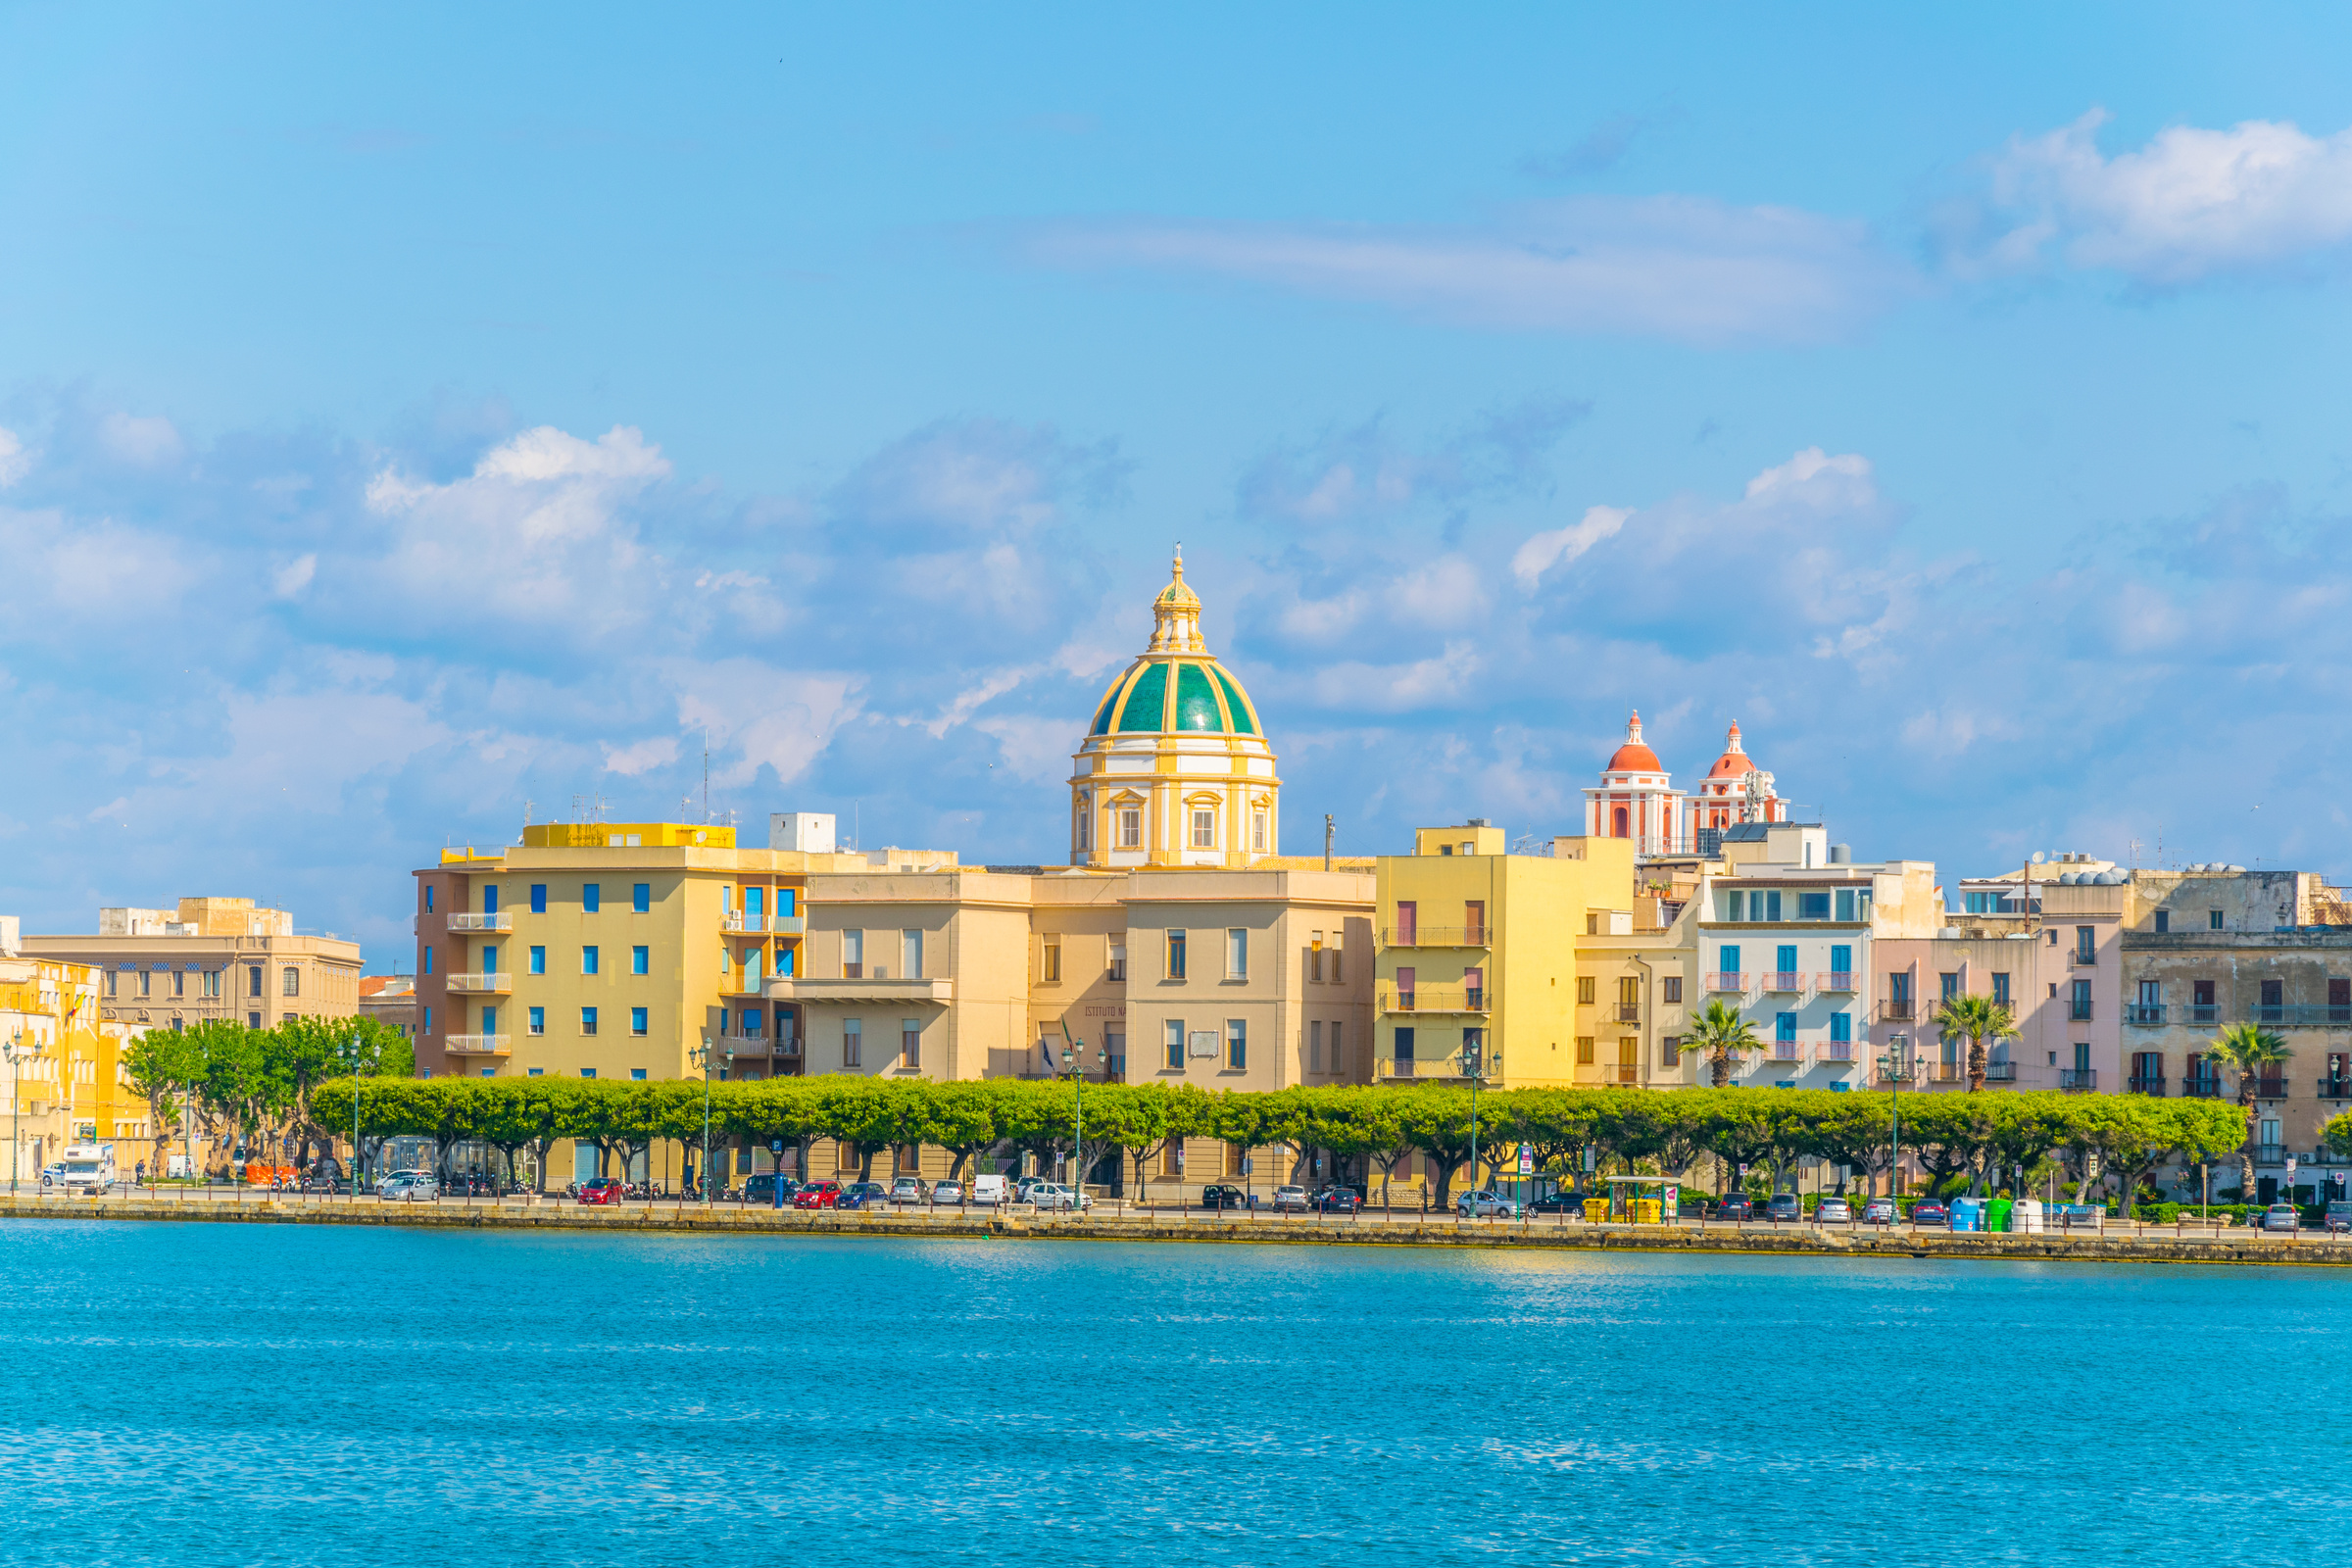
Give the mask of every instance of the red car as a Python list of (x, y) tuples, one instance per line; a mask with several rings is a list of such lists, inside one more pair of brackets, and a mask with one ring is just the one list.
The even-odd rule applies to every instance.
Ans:
[(839, 1181), (822, 1181), (802, 1187), (793, 1197), (793, 1206), (797, 1209), (830, 1208), (836, 1206), (842, 1188)]
[(624, 1184), (617, 1179), (601, 1177), (592, 1180), (582, 1186), (578, 1193), (578, 1202), (582, 1204), (609, 1205), (620, 1205), (624, 1190)]

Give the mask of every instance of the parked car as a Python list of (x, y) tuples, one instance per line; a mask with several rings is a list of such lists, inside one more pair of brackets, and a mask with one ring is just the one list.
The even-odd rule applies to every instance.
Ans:
[(429, 1174), (420, 1172), (399, 1172), (387, 1178), (377, 1189), (378, 1200), (396, 1201), (434, 1201), (438, 1196), (437, 1184)]
[(1018, 1177), (1012, 1184), (1012, 1201), (1018, 1202), (1029, 1201), (1029, 1191), (1035, 1187), (1049, 1184), (1049, 1178), (1035, 1175)]
[(890, 1201), (891, 1194), (881, 1183), (868, 1181), (846, 1184), (841, 1189), (832, 1206), (843, 1209), (873, 1209), (885, 1207)]
[(1310, 1206), (1308, 1195), (1303, 1186), (1286, 1185), (1275, 1188), (1270, 1204), (1276, 1212), (1292, 1211), (1306, 1212)]
[(1898, 1220), (1897, 1206), (1892, 1198), (1879, 1197), (1867, 1200), (1862, 1211), (1862, 1219), (1865, 1223), (1882, 1224), (1893, 1224)]
[(918, 1177), (903, 1176), (894, 1180), (889, 1193), (890, 1200), (895, 1203), (904, 1202), (919, 1203), (925, 1200), (926, 1195), (924, 1184)]
[(1729, 1221), (1747, 1221), (1753, 1217), (1753, 1202), (1746, 1195), (1735, 1194), (1723, 1199), (1717, 1207), (1717, 1217)]
[(1028, 1200), (1040, 1210), (1052, 1211), (1084, 1210), (1092, 1206), (1091, 1197), (1080, 1191), (1051, 1182), (1039, 1182), (1031, 1187)]
[(995, 1206), (1008, 1201), (1008, 1190), (1005, 1177), (1000, 1173), (976, 1174), (971, 1184), (969, 1200), (976, 1205)]
[(1489, 1189), (1463, 1194), (1456, 1202), (1457, 1213), (1465, 1217), (1489, 1217), (1518, 1218), (1520, 1213), (1520, 1204), (1515, 1200)]
[(744, 1203), (752, 1205), (779, 1206), (779, 1196), (783, 1204), (788, 1206), (801, 1184), (795, 1178), (780, 1176), (774, 1172), (759, 1172), (747, 1176), (741, 1190)]
[(961, 1205), (965, 1200), (965, 1190), (961, 1184), (953, 1180), (941, 1180), (934, 1185), (929, 1195), (930, 1200), (934, 1205), (951, 1204)]
[(1925, 1200), (1914, 1204), (1910, 1214), (1911, 1223), (1916, 1227), (1921, 1226), (1949, 1227), (1950, 1215), (1947, 1205), (1938, 1201)]
[(2293, 1232), (2299, 1228), (2299, 1213), (2294, 1204), (2286, 1202), (2276, 1202), (2265, 1208), (2261, 1228), (2266, 1231), (2280, 1231)]
[(1774, 1223), (1801, 1221), (1803, 1216), (1801, 1200), (1796, 1194), (1783, 1193), (1774, 1195), (1769, 1199), (1765, 1206), (1763, 1217)]
[(2330, 1200), (2326, 1204), (2323, 1216), (2323, 1226), (2328, 1233), (2352, 1232), (2352, 1201), (2342, 1200)]
[(1201, 1207), (1212, 1209), (1242, 1208), (1250, 1206), (1247, 1193), (1240, 1187), (1221, 1184), (1211, 1184), (1202, 1189)]
[(1842, 1198), (1825, 1197), (1818, 1201), (1814, 1217), (1818, 1224), (1850, 1224), (1853, 1216), (1850, 1204)]
[(1579, 1215), (1583, 1213), (1583, 1198), (1571, 1191), (1555, 1191), (1538, 1199), (1528, 1205), (1532, 1212), (1538, 1214), (1561, 1213)]
[(625, 1184), (615, 1177), (598, 1177), (582, 1185), (577, 1196), (577, 1201), (582, 1205), (619, 1206), (625, 1195)]
[(1321, 1212), (1350, 1214), (1358, 1212), (1363, 1206), (1363, 1196), (1350, 1188), (1330, 1188), (1317, 1195), (1314, 1200), (1314, 1207)]
[(842, 1193), (842, 1184), (837, 1181), (822, 1181), (803, 1185), (792, 1197), (792, 1206), (797, 1209), (817, 1209), (834, 1207)]

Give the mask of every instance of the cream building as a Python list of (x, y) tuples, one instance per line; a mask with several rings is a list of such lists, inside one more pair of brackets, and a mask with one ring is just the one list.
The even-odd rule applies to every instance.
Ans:
[(293, 1016), (348, 1017), (359, 1011), (360, 945), (331, 934), (297, 934), (291, 913), (240, 898), (184, 898), (172, 909), (102, 907), (97, 935), (39, 935), (23, 938), (24, 954), (90, 966), (97, 973), (103, 1020), (121, 1023), (134, 1031), (150, 1027), (183, 1028), (207, 1020), (227, 1020), (262, 1029)]

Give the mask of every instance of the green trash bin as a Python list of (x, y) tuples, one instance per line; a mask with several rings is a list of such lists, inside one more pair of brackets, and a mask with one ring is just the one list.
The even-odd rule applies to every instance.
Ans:
[(1986, 1227), (1989, 1231), (2005, 1233), (2011, 1229), (2011, 1218), (2014, 1205), (2013, 1200), (2007, 1197), (1995, 1197), (1989, 1204)]

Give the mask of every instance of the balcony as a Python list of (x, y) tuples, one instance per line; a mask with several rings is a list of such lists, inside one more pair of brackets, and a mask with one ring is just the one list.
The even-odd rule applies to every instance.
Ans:
[(511, 972), (492, 973), (452, 973), (445, 977), (446, 989), (453, 994), (477, 995), (511, 995), (513, 976)]
[(2259, 1165), (2282, 1165), (2286, 1154), (2285, 1146), (2278, 1144), (2258, 1144), (2251, 1147), (2255, 1162)]
[(947, 979), (858, 977), (819, 979), (785, 975), (768, 977), (762, 994), (771, 1002), (809, 1004), (923, 1004), (946, 1005), (954, 1002), (954, 981)]
[(2321, 1004), (2269, 1004), (2256, 1006), (2252, 1011), (2252, 1021), (2270, 1027), (2322, 1027), (2352, 1028), (2352, 1005)]
[(1379, 945), (1383, 947), (1417, 948), (1463, 948), (1482, 949), (1491, 946), (1491, 929), (1483, 926), (1446, 927), (1443, 926), (1417, 925), (1380, 928)]
[(797, 914), (789, 915), (778, 914), (769, 921), (772, 934), (781, 937), (801, 937), (806, 935), (806, 916)]
[(2070, 964), (2077, 966), (2095, 966), (2097, 959), (2095, 950), (2085, 950), (2077, 948), (2070, 951)]
[(1923, 1076), (1928, 1083), (1957, 1083), (1963, 1081), (1963, 1072), (1960, 1064), (1952, 1062), (1932, 1062), (1927, 1065)]
[(451, 933), (473, 932), (508, 932), (512, 930), (512, 917), (510, 913), (502, 911), (491, 913), (451, 912), (446, 918), (446, 927)]
[(2167, 1093), (2166, 1079), (2161, 1074), (2151, 1077), (2133, 1075), (2128, 1079), (2128, 1086), (2131, 1093), (2162, 1097)]
[(1641, 1017), (1641, 1009), (1639, 1004), (1620, 1004), (1616, 1010), (1617, 1021), (1626, 1024), (1639, 1024)]
[(1767, 971), (1765, 977), (1765, 990), (1775, 993), (1799, 993), (1803, 988), (1803, 975), (1796, 971)]
[(1798, 1042), (1779, 1041), (1772, 1044), (1768, 1060), (1776, 1064), (1800, 1064), (1804, 1059), (1803, 1048)]
[(1853, 973), (1849, 971), (1828, 971), (1817, 975), (1817, 989), (1823, 992), (1838, 993), (1850, 993), (1856, 990)]
[(2095, 1069), (2081, 1068), (2077, 1069), (2061, 1069), (2059, 1089), (2074, 1092), (2091, 1092), (2097, 1089), (2097, 1078)]
[(2266, 1077), (2256, 1080), (2255, 1091), (2255, 1098), (2259, 1100), (2282, 1100), (2287, 1098), (2289, 1080), (2282, 1077)]
[(1378, 1010), (1387, 1014), (1486, 1014), (1491, 1008), (1491, 995), (1482, 987), (1420, 985), (1409, 991), (1399, 990), (1392, 984), (1375, 984)]
[(764, 913), (751, 913), (740, 911), (729, 911), (722, 916), (722, 930), (728, 933), (763, 933), (768, 925)]
[(2127, 1004), (2124, 1007), (2124, 1022), (2129, 1025), (2143, 1027), (2162, 1027), (2166, 1025), (2168, 1008), (2162, 1004)]
[(2192, 1026), (2203, 1027), (2212, 1027), (2219, 1023), (2219, 1007), (2211, 1003), (2201, 1004), (2192, 1003), (2186, 1009), (2185, 1022)]
[(1984, 1072), (1984, 1081), (1988, 1083), (2015, 1083), (2017, 1079), (2017, 1065), (2013, 1062), (1987, 1062)]
[(2068, 1018), (2074, 1021), (2086, 1021), (2092, 1018), (2093, 1002), (2086, 999), (2068, 999)]
[(1389, 1058), (1376, 1061), (1376, 1076), (1383, 1081), (1416, 1081), (1418, 1062), (1412, 1058)]
[(1744, 973), (1736, 971), (1706, 973), (1702, 977), (1702, 988), (1710, 993), (1744, 994), (1750, 977)]
[(2218, 1075), (2200, 1075), (2187, 1077), (2181, 1080), (2180, 1093), (2183, 1098), (2221, 1098), (2223, 1092), (2221, 1080)]
[(1885, 1001), (1878, 1004), (1877, 1013), (1880, 1020), (1890, 1022), (1913, 1022), (1916, 1016), (1915, 1004), (1908, 999)]
[(2315, 1088), (2317, 1098), (2325, 1100), (2352, 1100), (2352, 1079), (2323, 1079), (2317, 1081)]
[(1820, 1046), (1817, 1058), (1826, 1063), (1847, 1065), (1855, 1060), (1855, 1045), (1849, 1041), (1835, 1041)]
[(501, 1034), (497, 1035), (470, 1034), (445, 1036), (443, 1044), (447, 1054), (459, 1054), (505, 1056), (512, 1054), (511, 1036)]

